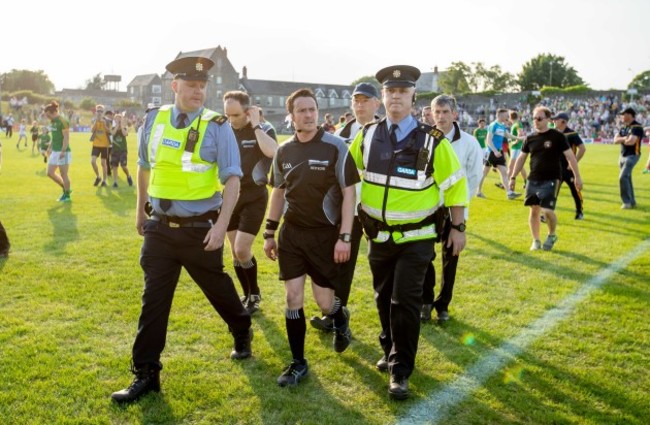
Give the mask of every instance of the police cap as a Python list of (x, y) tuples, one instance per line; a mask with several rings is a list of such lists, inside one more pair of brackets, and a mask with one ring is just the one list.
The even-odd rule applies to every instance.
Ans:
[(174, 75), (174, 79), (179, 79), (197, 81), (208, 81), (208, 76), (207, 72), (214, 66), (214, 62), (209, 58), (194, 56), (189, 57), (184, 57), (176, 59), (168, 64), (165, 68)]
[(415, 87), (415, 84), (421, 74), (420, 70), (415, 67), (407, 65), (394, 65), (382, 69), (376, 73), (376, 79), (381, 83), (383, 87), (389, 88), (392, 87)]

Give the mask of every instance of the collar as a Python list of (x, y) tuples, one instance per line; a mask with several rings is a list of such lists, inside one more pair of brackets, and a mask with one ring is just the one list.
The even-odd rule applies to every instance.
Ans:
[[(451, 143), (455, 142), (461, 138), (461, 132), (458, 124), (454, 120), (452, 127), (452, 128), (449, 133), (445, 134), (445, 138)], [(439, 129), (434, 124), (433, 128)]]

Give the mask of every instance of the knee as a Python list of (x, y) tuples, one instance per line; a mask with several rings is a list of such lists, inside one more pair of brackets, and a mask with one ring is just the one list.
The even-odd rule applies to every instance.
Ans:
[(252, 257), (252, 254), (250, 250), (246, 247), (242, 247), (236, 246), (234, 249), (233, 254), (236, 259), (241, 262), (245, 262), (249, 261)]

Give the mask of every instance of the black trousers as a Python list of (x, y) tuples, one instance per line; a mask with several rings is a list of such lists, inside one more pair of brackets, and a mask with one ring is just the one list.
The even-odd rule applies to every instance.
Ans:
[(451, 228), (451, 221), (448, 217), (444, 224), (441, 236), (442, 268), (440, 291), (434, 302), (434, 290), (436, 278), (435, 267), (433, 263), (436, 256), (434, 251), (433, 259), (428, 265), (423, 287), (423, 304), (432, 304), (438, 312), (447, 311), (450, 303), (452, 299), (459, 256), (453, 256), (453, 247), (446, 247)]
[(363, 234), (363, 230), (360, 222), (356, 215), (353, 220), (353, 225), (351, 235), (351, 249), (349, 261), (341, 264), (340, 271), (340, 276), (336, 285), (335, 294), (341, 301), (341, 306), (347, 306), (353, 280), (361, 241)]
[(1, 222), (0, 223), (0, 254), (4, 252), (9, 250), (10, 246), (10, 244), (7, 236), (6, 231)]
[(203, 240), (209, 228), (171, 228), (159, 222), (148, 220), (144, 226), (144, 241), (141, 251), (140, 263), (144, 273), (144, 291), (142, 297), (142, 307), (137, 333), (132, 352), (134, 366), (139, 367), (148, 364), (159, 364), (161, 354), (165, 346), (168, 321), (174, 293), (183, 266), (192, 278), (199, 286), (213, 307), (226, 323), (233, 334), (248, 332), (251, 325), (251, 318), (241, 303), (232, 280), (223, 270), (223, 248), (216, 251), (204, 251)]
[(570, 190), (575, 203), (576, 213), (583, 212), (583, 199), (580, 191), (576, 188), (574, 179), (575, 179), (574, 172), (570, 169), (564, 169), (562, 173), (562, 179), (560, 185), (564, 182), (566, 183)]
[(369, 255), (369, 262), (372, 273), (375, 299), (382, 328), (379, 341), (388, 359), (391, 374), (407, 377), (411, 375), (414, 368), (420, 329), (420, 312), (422, 304), (422, 288), (427, 266), (430, 262), (434, 252), (432, 239), (396, 245), (391, 239), (384, 243), (370, 242)]

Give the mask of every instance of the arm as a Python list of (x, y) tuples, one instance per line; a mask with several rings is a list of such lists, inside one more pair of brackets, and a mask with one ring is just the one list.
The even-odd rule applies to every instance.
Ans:
[[(356, 203), (356, 193), (355, 186), (351, 185), (342, 190), (343, 195), (342, 210), (342, 216), (340, 229), (340, 233), (352, 233), (352, 222), (354, 215), (354, 210)], [(350, 257), (351, 245), (352, 244), (344, 242), (341, 240), (337, 240), (334, 251), (334, 259), (335, 263), (343, 263), (348, 261)]]
[(577, 152), (575, 156), (576, 157), (576, 161), (579, 162), (582, 158), (584, 155), (586, 151), (586, 147), (584, 143), (577, 146)]
[[(259, 146), (263, 154), (269, 158), (273, 158), (278, 147), (277, 141), (267, 134), (263, 129), (260, 128), (255, 130), (255, 135)], [(259, 116), (259, 108), (256, 106), (250, 106), (246, 112), (250, 119), (251, 125), (254, 127), (260, 125)]]
[[(267, 216), (268, 220), (279, 222), (284, 210), (285, 196), (285, 190), (280, 188), (274, 188), (271, 193), (269, 211)], [(278, 254), (277, 246), (275, 238), (269, 238), (264, 240), (263, 250), (268, 258), (274, 261), (278, 258)], [(275, 234), (275, 230), (266, 230), (266, 233), (271, 234)]]
[(223, 196), (223, 200), (219, 216), (216, 223), (211, 227), (203, 241), (206, 245), (204, 249), (206, 251), (214, 251), (222, 247), (223, 245), (226, 232), (231, 216), (238, 199), (240, 186), (240, 177), (232, 174), (226, 181), (222, 192)]
[(59, 157), (62, 158), (64, 157), (68, 147), (69, 143), (69, 128), (67, 127), (62, 130), (63, 138), (61, 150)]
[(516, 177), (519, 173), (523, 167), (527, 158), (528, 153), (522, 151), (518, 157), (510, 176), (509, 186), (510, 190), (514, 190), (516, 179)]
[(150, 170), (139, 165), (137, 166), (137, 190), (136, 213), (136, 229), (139, 235), (143, 236), (143, 224), (147, 218), (145, 210), (145, 205), (148, 200), (148, 189)]
[[(447, 240), (447, 247), (453, 247), (452, 254), (457, 257), (464, 248), (466, 244), (466, 240), (465, 233), (457, 230), (453, 228), (451, 228), (449, 236)], [(450, 209), (451, 219), (452, 225), (458, 225), (464, 222), (464, 213), (465, 207), (461, 206), (452, 206)]]
[(624, 138), (623, 139), (622, 144), (626, 145), (627, 146), (632, 146), (636, 144), (638, 142), (639, 138), (637, 135), (631, 134)]
[(485, 142), (486, 142), (486, 145), (489, 149), (497, 158), (501, 157), (501, 153), (498, 151), (493, 143), (493, 133), (489, 131), (488, 131)]

